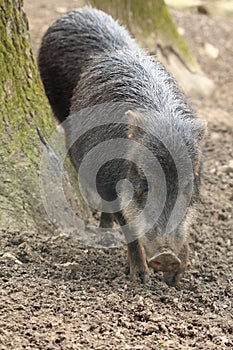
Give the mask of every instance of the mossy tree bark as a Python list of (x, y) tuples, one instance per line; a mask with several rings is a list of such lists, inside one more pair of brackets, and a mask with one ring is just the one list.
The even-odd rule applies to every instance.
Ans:
[(37, 67), (29, 43), (27, 19), (22, 9), (23, 0), (0, 0), (0, 115), (0, 229), (17, 229), (22, 230), (30, 228), (35, 230), (52, 227), (42, 204), (39, 187), (39, 176), (38, 176), (42, 147), (37, 134), (36, 125), (49, 137), (55, 126), (51, 111), (40, 80)]
[(158, 57), (173, 74), (186, 91), (188, 93), (199, 96), (204, 95), (209, 95), (213, 91), (214, 85), (203, 73), (197, 62), (190, 52), (190, 51), (184, 40), (179, 34), (167, 7), (164, 0), (150, 0), (146, 1), (138, 0), (90, 0), (91, 4), (113, 15), (114, 18), (118, 18), (122, 23), (126, 25), (131, 32), (142, 44), (149, 52), (158, 56)]

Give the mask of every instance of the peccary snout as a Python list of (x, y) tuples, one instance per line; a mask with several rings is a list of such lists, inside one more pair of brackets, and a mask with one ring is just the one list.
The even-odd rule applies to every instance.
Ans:
[(163, 252), (158, 254), (149, 259), (148, 264), (151, 267), (156, 271), (169, 272), (179, 269), (181, 265), (181, 261), (173, 252), (169, 251), (165, 251)]

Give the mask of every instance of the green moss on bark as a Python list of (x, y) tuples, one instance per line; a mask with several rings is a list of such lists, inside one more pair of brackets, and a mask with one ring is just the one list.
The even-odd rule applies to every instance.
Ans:
[[(1, 226), (29, 226), (34, 225), (35, 207), (40, 208), (37, 182), (38, 178), (38, 167), (40, 156), (40, 150), (38, 137), (34, 126), (39, 125), (42, 130), (46, 130), (49, 133), (55, 127), (51, 112), (40, 81), (35, 61), (32, 54), (28, 41), (28, 26), (25, 14), (22, 10), (22, 0), (0, 0), (0, 106), (1, 104), (0, 114), (0, 216)], [(43, 210), (41, 206), (40, 215)]]
[(56, 126), (41, 83), (36, 63), (29, 44), (28, 25), (25, 14), (22, 9), (22, 0), (0, 0), (0, 116), (0, 228), (11, 228), (26, 229), (30, 227), (38, 229), (48, 229), (51, 225), (42, 204), (39, 188), (39, 178), (38, 174), (43, 147), (40, 142), (36, 130), (38, 125), (47, 139)]
[(39, 125), (43, 129), (52, 130), (54, 123), (51, 116), (51, 112), (40, 81), (36, 64), (33, 57), (28, 41), (28, 27), (25, 15), (21, 8), (22, 4), (22, 0), (0, 0), (0, 31), (1, 35), (0, 46), (0, 103), (1, 107), (0, 114), (0, 124), (1, 140), (7, 140), (7, 148), (10, 153), (18, 152), (19, 147), (33, 159), (35, 155), (33, 151), (33, 145), (37, 144), (35, 125)]

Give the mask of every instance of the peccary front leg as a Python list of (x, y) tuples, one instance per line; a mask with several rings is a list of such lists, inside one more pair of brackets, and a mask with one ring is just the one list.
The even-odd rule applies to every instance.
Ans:
[(129, 271), (130, 277), (132, 281), (136, 281), (137, 277), (138, 276), (145, 285), (149, 280), (149, 270), (146, 259), (146, 255), (142, 243), (138, 240), (136, 240), (128, 244), (128, 253)]
[(164, 272), (164, 281), (170, 286), (176, 286), (182, 278), (183, 277), (189, 261), (189, 247), (188, 243), (185, 243), (182, 248), (178, 256), (181, 262), (181, 263), (178, 269), (173, 271), (168, 272)]
[[(141, 241), (137, 239), (135, 239), (135, 240), (127, 244), (128, 258), (129, 267), (127, 271), (127, 274), (129, 274), (132, 281), (136, 281), (138, 276), (139, 277), (142, 283), (146, 284), (149, 280), (149, 269), (147, 264), (146, 253)], [(115, 218), (118, 222), (121, 227), (124, 227), (127, 223), (126, 219), (122, 213), (115, 213), (114, 216)], [(126, 240), (129, 241), (133, 238), (132, 237), (128, 237), (127, 232), (126, 235)]]
[(100, 227), (105, 228), (112, 228), (114, 223), (114, 218), (112, 214), (110, 213), (106, 213), (102, 212), (101, 214), (100, 223)]

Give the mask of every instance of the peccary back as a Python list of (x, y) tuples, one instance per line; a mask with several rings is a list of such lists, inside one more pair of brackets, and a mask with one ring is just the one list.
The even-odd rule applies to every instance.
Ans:
[(43, 38), (39, 52), (38, 59), (39, 70), (46, 93), (56, 118), (61, 122), (69, 115), (70, 105), (70, 101), (73, 90), (79, 81), (81, 72), (88, 66), (93, 57), (101, 53), (125, 48), (132, 49), (139, 47), (129, 33), (108, 15), (101, 11), (88, 7), (70, 12), (54, 22), (48, 29)]

